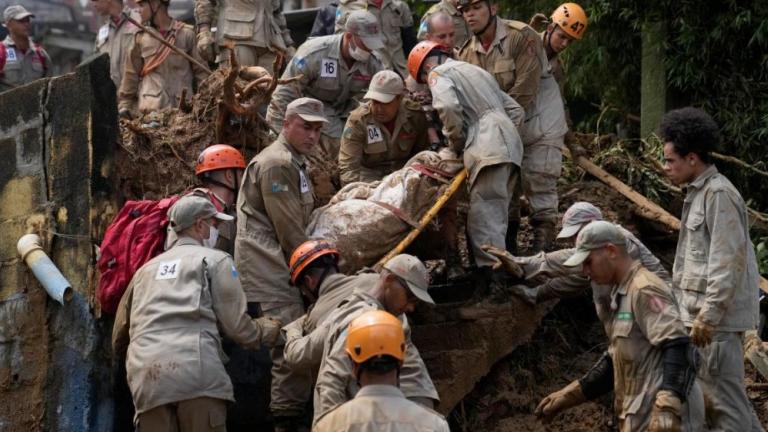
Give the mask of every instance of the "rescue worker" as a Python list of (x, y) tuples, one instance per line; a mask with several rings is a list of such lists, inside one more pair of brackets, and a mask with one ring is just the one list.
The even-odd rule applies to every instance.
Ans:
[(401, 322), (395, 316), (383, 311), (368, 311), (350, 322), (347, 333), (345, 350), (353, 365), (353, 375), (361, 388), (355, 397), (332, 411), (320, 420), (315, 428), (316, 432), (358, 432), (374, 430), (381, 431), (416, 432), (446, 432), (450, 430), (444, 418), (435, 412), (407, 399), (399, 388), (399, 376), (406, 352), (405, 336)]
[(4, 10), (3, 19), (4, 26), (9, 33), (0, 45), (0, 91), (4, 91), (51, 75), (52, 62), (47, 52), (31, 39), (32, 29), (31, 19), (35, 16), (20, 5), (11, 5)]
[[(458, 48), (464, 45), (471, 35), (470, 30), (461, 12), (457, 9), (458, 0), (442, 0), (431, 6), (422, 17), (417, 36), (418, 40), (431, 40), (439, 43), (451, 49)], [(453, 25), (449, 28), (446, 24), (445, 17), (449, 18)], [(447, 37), (449, 33), (453, 33), (450, 38)]]
[[(382, 310), (397, 316), (407, 326), (406, 312), (413, 312), (418, 302), (434, 303), (428, 292), (428, 273), (423, 263), (413, 256), (402, 254), (394, 257), (384, 265), (376, 283), (373, 288), (355, 290), (352, 295), (332, 312), (310, 336), (313, 344), (320, 340), (323, 345), (321, 361), (314, 394), (315, 423), (333, 409), (354, 397), (359, 389), (352, 373), (352, 365), (345, 351), (348, 324), (354, 319), (369, 310)], [(403, 392), (409, 399), (431, 408), (439, 401), (439, 397), (419, 352), (413, 344), (408, 330), (406, 336), (406, 357), (401, 372), (400, 379)], [(292, 335), (286, 335), (290, 341)]]
[(106, 52), (109, 56), (110, 66), (110, 76), (115, 85), (115, 91), (120, 88), (125, 63), (135, 39), (135, 34), (139, 29), (125, 18), (129, 16), (138, 22), (142, 21), (139, 11), (123, 5), (123, 0), (91, 0), (91, 4), (98, 15), (107, 20), (98, 30), (94, 51), (101, 54)]
[(413, 17), (407, 2), (400, 0), (340, 0), (336, 12), (336, 33), (346, 30), (346, 21), (353, 11), (365, 10), (374, 15), (381, 29), (384, 40), (384, 46), (380, 48), (373, 48), (383, 64), (385, 69), (394, 70), (404, 77), (407, 73), (405, 53), (409, 52), (417, 42), (415, 32), (413, 28)]
[(167, 107), (178, 107), (184, 89), (191, 98), (194, 87), (207, 77), (207, 72), (161, 43), (155, 36), (160, 36), (195, 59), (200, 59), (195, 43), (195, 33), (191, 26), (172, 18), (168, 13), (169, 0), (139, 0), (141, 21), (155, 30), (153, 36), (144, 31), (138, 31), (126, 62), (120, 87), (118, 108), (121, 117), (130, 118), (137, 111), (143, 113), (160, 110)]
[(119, 359), (124, 357), (127, 349), (126, 369), (136, 411), (136, 429), (142, 431), (226, 431), (227, 401), (234, 401), (231, 381), (225, 371), (220, 349), (222, 334), (246, 348), (258, 349), (262, 344), (272, 346), (279, 336), (280, 322), (265, 318), (251, 320), (246, 311), (246, 300), (230, 255), (202, 245), (218, 222), (232, 220), (231, 216), (218, 212), (209, 200), (195, 196), (187, 196), (180, 199), (169, 211), (170, 223), (180, 238), (172, 248), (149, 261), (135, 273), (120, 303), (113, 330), (113, 348)]
[[(346, 29), (343, 34), (320, 37), (308, 40), (300, 46), (292, 61), (288, 65), (282, 77), (286, 79), (299, 75), (303, 76), (299, 81), (277, 86), (273, 94), (267, 113), (267, 120), (275, 130), (280, 131), (283, 126), (283, 120), (286, 107), (291, 101), (303, 96), (316, 98), (325, 104), (329, 124), (323, 131), (320, 144), (315, 151), (326, 158), (333, 160), (337, 159), (344, 124), (350, 112), (357, 107), (369, 85), (373, 75), (383, 68), (380, 62), (371, 52), (384, 46), (380, 28), (375, 16), (365, 11), (357, 11), (352, 13), (346, 23)], [(327, 201), (331, 196), (318, 196), (320, 201)]]
[[(275, 50), (282, 52), (290, 58), (296, 50), (282, 10), (282, 2), (278, 0), (259, 1), (239, 0), (195, 0), (194, 12), (197, 32), (197, 49), (203, 59), (209, 62), (216, 61), (221, 66), (228, 67), (230, 58), (229, 50), (226, 46), (227, 41), (233, 43), (237, 61), (242, 66), (261, 66), (271, 71), (276, 57)], [(212, 25), (217, 28), (215, 39), (211, 30)], [(216, 54), (217, 48), (219, 52), (218, 58)]]
[[(501, 88), (512, 96), (525, 110), (525, 122), (520, 131), (525, 149), (523, 154), (521, 190), (528, 199), (531, 208), (530, 223), (533, 229), (532, 253), (550, 249), (554, 240), (558, 206), (556, 184), (562, 170), (562, 154), (563, 138), (568, 130), (562, 98), (559, 88), (552, 74), (539, 35), (529, 26), (521, 22), (501, 19), (496, 16), (496, 5), (490, 0), (460, 0), (459, 6), (474, 35), (460, 50), (459, 59), (480, 66), (494, 75)], [(507, 237), (507, 249), (516, 254), (520, 216), (519, 199), (515, 196), (510, 209), (510, 221)]]
[(660, 135), (664, 143), (664, 171), (674, 184), (684, 186), (686, 194), (683, 205), (681, 225), (673, 269), (673, 287), (679, 296), (683, 321), (690, 332), (692, 342), (698, 346), (703, 357), (699, 377), (707, 404), (707, 418), (711, 431), (763, 431), (744, 387), (744, 354), (742, 339), (745, 332), (756, 328), (759, 314), (758, 297), (759, 274), (749, 231), (749, 224), (746, 205), (740, 194), (726, 177), (719, 173), (710, 154), (718, 148), (720, 141), (718, 126), (708, 114), (697, 108), (688, 107), (668, 112), (661, 120)]
[[(186, 194), (199, 196), (210, 200), (218, 211), (234, 217), (236, 215), (235, 204), (246, 164), (242, 154), (234, 147), (224, 144), (215, 144), (203, 150), (196, 161), (195, 172), (200, 185)], [(207, 247), (213, 247), (233, 255), (236, 226), (234, 221), (219, 222), (217, 229), (212, 229), (211, 238), (205, 242)], [(167, 232), (165, 249), (172, 247), (176, 240), (175, 231), (169, 227)]]
[[(596, 283), (582, 276), (580, 269), (563, 266), (564, 262), (572, 255), (574, 249), (569, 248), (547, 253), (543, 252), (529, 257), (513, 257), (508, 251), (488, 247), (489, 252), (498, 257), (505, 267), (519, 268), (526, 279), (537, 281), (544, 279), (538, 286), (530, 288), (525, 285), (511, 286), (512, 292), (531, 304), (541, 303), (552, 299), (573, 297), (582, 293)], [(602, 211), (589, 202), (576, 202), (567, 209), (562, 218), (562, 229), (558, 235), (557, 239), (570, 239), (575, 237), (584, 226), (593, 221), (603, 220)], [(672, 278), (657, 257), (630, 231), (617, 224), (616, 225), (628, 241), (626, 247), (630, 257), (637, 261), (671, 287)], [(596, 287), (593, 293), (604, 291), (601, 287)]]
[(387, 175), (403, 167), (410, 157), (428, 147), (426, 118), (418, 103), (404, 96), (405, 88), (402, 78), (395, 71), (385, 70), (374, 74), (368, 91), (363, 98), (367, 101), (350, 113), (342, 134), (339, 157), (339, 167), (342, 185), (358, 181), (369, 182), (380, 180)]
[(704, 411), (701, 391), (695, 379), (695, 350), (684, 326), (670, 287), (655, 275), (629, 256), (626, 248), (627, 240), (616, 225), (605, 221), (593, 221), (583, 228), (577, 238), (575, 251), (565, 263), (566, 267), (582, 267), (583, 274), (598, 283), (610, 286), (610, 294), (602, 298), (608, 305), (608, 314), (600, 317), (609, 340), (607, 352), (585, 376), (543, 399), (534, 412), (536, 416), (547, 422), (564, 410), (613, 391), (615, 413), (618, 418), (618, 430), (629, 432), (640, 431), (691, 432), (703, 430)]
[(463, 153), (464, 165), (468, 171), (469, 205), (467, 220), (468, 241), (476, 263), (483, 277), (497, 283), (499, 275), (493, 274), (492, 267), (498, 262), (496, 258), (482, 249), (483, 245), (504, 247), (508, 220), (508, 209), (519, 175), (519, 169), (523, 154), (522, 143), (517, 129), (523, 118), (523, 110), (515, 100), (500, 89), (491, 75), (479, 67), (468, 63), (452, 60), (442, 47), (433, 42), (425, 41), (415, 47), (409, 57), (410, 75), (420, 83), (428, 82), (432, 95), (434, 108), (438, 113), (443, 125), (443, 133), (450, 149), (457, 153)]
[[(253, 158), (247, 167), (237, 200), (237, 233), (235, 243), (235, 263), (242, 273), (243, 288), (251, 309), (259, 309), (261, 315), (275, 318), (288, 323), (303, 315), (304, 309), (299, 291), (291, 285), (287, 261), (293, 250), (306, 240), (305, 230), (314, 206), (314, 196), (310, 180), (306, 172), (306, 156), (319, 142), (322, 128), (327, 124), (322, 102), (311, 98), (298, 98), (287, 105), (282, 131), (275, 141)], [(270, 408), (274, 417), (276, 430), (281, 431), (297, 430), (301, 427), (306, 403), (310, 396), (311, 378), (307, 370), (293, 370), (283, 363), (283, 346), (278, 346), (271, 353), (273, 363)]]

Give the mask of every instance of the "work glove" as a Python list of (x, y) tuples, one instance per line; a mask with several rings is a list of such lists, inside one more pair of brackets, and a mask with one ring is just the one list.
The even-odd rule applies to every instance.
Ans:
[(709, 345), (712, 341), (713, 335), (715, 328), (714, 326), (707, 323), (697, 317), (694, 321), (691, 331), (690, 337), (693, 344), (699, 347), (705, 347)]
[(573, 381), (564, 388), (547, 396), (542, 400), (534, 411), (534, 415), (545, 424), (551, 422), (558, 413), (567, 409), (578, 405), (587, 401), (583, 393), (579, 381)]
[(261, 327), (262, 331), (261, 343), (268, 347), (273, 347), (279, 344), (281, 337), (281, 331), (282, 323), (278, 320), (268, 317), (263, 317), (253, 320)]
[(491, 245), (483, 245), (481, 249), (497, 258), (497, 262), (492, 267), (494, 271), (502, 268), (509, 274), (516, 278), (522, 278), (524, 275), (524, 271), (515, 261), (515, 257), (505, 250)]
[(306, 314), (300, 317), (282, 328), (286, 342), (296, 339), (303, 337), (303, 331), (304, 325), (306, 318)]
[(678, 397), (673, 392), (666, 390), (661, 390), (657, 393), (651, 416), (651, 420), (648, 432), (681, 432), (681, 415), (682, 403)]
[(208, 62), (213, 62), (215, 58), (215, 52), (214, 48), (215, 44), (215, 40), (209, 28), (201, 28), (197, 34), (197, 49), (200, 56), (202, 58)]
[(539, 28), (549, 24), (549, 20), (547, 16), (541, 13), (537, 13), (530, 19), (529, 24), (529, 26), (537, 30), (537, 32)]

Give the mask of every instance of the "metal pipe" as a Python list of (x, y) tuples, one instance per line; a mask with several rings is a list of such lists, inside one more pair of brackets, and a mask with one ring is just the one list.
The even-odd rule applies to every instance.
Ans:
[(17, 244), (17, 249), (22, 258), (40, 283), (51, 297), (63, 305), (70, 301), (73, 295), (73, 291), (71, 285), (41, 247), (41, 240), (39, 236), (35, 234), (28, 234), (21, 237)]

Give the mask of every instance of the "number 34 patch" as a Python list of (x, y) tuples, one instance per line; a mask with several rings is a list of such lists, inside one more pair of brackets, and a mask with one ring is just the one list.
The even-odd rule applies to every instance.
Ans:
[(177, 259), (177, 260), (162, 262), (159, 265), (156, 274), (155, 279), (158, 280), (176, 279), (180, 271), (180, 263), (181, 259)]

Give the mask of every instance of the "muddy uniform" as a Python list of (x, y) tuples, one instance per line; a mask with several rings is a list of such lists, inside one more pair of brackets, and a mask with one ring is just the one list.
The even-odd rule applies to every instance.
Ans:
[[(244, 290), (249, 303), (258, 303), (263, 315), (288, 323), (303, 315), (303, 306), (299, 290), (291, 285), (287, 262), (289, 254), (298, 246), (306, 240), (305, 229), (314, 205), (314, 197), (310, 181), (306, 173), (304, 157), (294, 151), (281, 134), (278, 139), (252, 159), (245, 171), (237, 201), (237, 234), (235, 242), (235, 264), (240, 271)], [(301, 414), (310, 394), (310, 377), (308, 371), (291, 371), (282, 361), (283, 346), (271, 350), (273, 359), (271, 406), (273, 413), (289, 416)]]
[[(661, 389), (664, 375), (663, 343), (688, 336), (668, 285), (636, 261), (622, 282), (611, 290), (611, 308), (607, 316), (601, 318), (610, 342), (609, 351), (613, 365), (613, 376), (614, 406), (619, 419), (619, 431), (624, 432), (644, 431), (648, 428), (657, 392)], [(682, 430), (688, 432), (703, 431), (704, 412), (702, 395), (698, 384), (694, 383), (681, 410)]]
[[(153, 37), (143, 31), (138, 31), (135, 36), (134, 44), (126, 61), (119, 93), (119, 110), (133, 110), (137, 107), (140, 112), (156, 111), (168, 107), (178, 107), (183, 90), (187, 90), (187, 97), (191, 98), (193, 94), (193, 84), (199, 84), (208, 74), (198, 66), (172, 51)], [(164, 35), (165, 39), (186, 53), (201, 61), (197, 51), (194, 31), (190, 25), (174, 20), (168, 33)]]
[[(216, 27), (216, 43), (219, 47), (220, 53), (217, 60), (221, 65), (228, 66), (229, 62), (229, 53), (225, 45), (229, 40), (233, 43), (238, 63), (242, 66), (261, 66), (271, 71), (276, 56), (269, 48), (274, 47), (285, 52), (293, 43), (282, 9), (282, 2), (278, 0), (195, 0), (194, 14), (197, 26)], [(218, 22), (214, 22), (218, 14)]]
[(491, 75), (479, 67), (463, 62), (448, 60), (443, 64), (433, 69), (428, 80), (433, 100), (433, 106), (438, 113), (443, 125), (443, 133), (451, 149), (463, 155), (464, 165), (469, 172), (468, 180), (470, 199), (467, 227), (470, 243), (478, 267), (491, 266), (497, 261), (493, 256), (482, 250), (481, 246), (487, 244), (504, 248), (508, 217), (508, 208), (519, 174), (519, 168), (523, 155), (523, 145), (517, 129), (523, 118), (523, 110), (513, 98), (501, 91)]
[(376, 16), (381, 26), (381, 30), (385, 40), (385, 48), (376, 52), (383, 62), (384, 68), (396, 71), (403, 77), (408, 75), (402, 37), (402, 31), (413, 26), (413, 19), (410, 9), (405, 1), (399, 0), (340, 0), (336, 13), (336, 33), (343, 32), (346, 18), (351, 12), (358, 10), (366, 10)]
[(703, 357), (699, 376), (708, 406), (707, 416), (713, 431), (737, 431), (762, 430), (745, 391), (742, 337), (745, 331), (755, 329), (758, 321), (758, 292), (759, 274), (750, 236), (746, 206), (741, 196), (729, 180), (712, 165), (687, 186), (673, 271), (673, 286), (679, 296), (683, 320), (689, 328), (696, 318), (715, 327), (713, 341), (701, 351)]
[(450, 430), (448, 424), (442, 416), (430, 409), (424, 407), (407, 399), (401, 390), (394, 386), (386, 385), (368, 385), (361, 389), (352, 400), (345, 403), (321, 419), (313, 429), (317, 432), (419, 432), (446, 432)]
[(274, 329), (261, 328), (262, 322), (253, 320), (246, 314), (246, 301), (231, 257), (223, 252), (201, 246), (196, 240), (184, 237), (171, 249), (152, 259), (137, 271), (120, 303), (113, 328), (113, 348), (120, 358), (127, 350), (126, 367), (140, 430), (170, 430), (175, 410), (179, 423), (195, 425), (203, 430), (224, 430), (226, 417), (226, 401), (234, 401), (232, 385), (225, 371), (221, 354), (221, 333), (246, 348), (258, 349), (267, 333), (274, 335)]
[[(108, 22), (101, 27), (97, 34), (95, 48), (95, 52), (109, 54), (110, 64), (110, 75), (114, 83), (117, 91), (121, 84), (125, 62), (129, 55), (130, 51), (135, 39), (135, 35), (139, 29), (125, 18), (121, 15), (120, 20), (115, 21), (110, 17), (107, 18)], [(138, 22), (141, 21), (138, 11), (127, 7), (123, 9), (123, 13), (129, 16)]]
[[(350, 322), (368, 310), (384, 310), (383, 306), (365, 291), (358, 290), (353, 293), (344, 304), (340, 305), (313, 333), (320, 332), (325, 333), (322, 358), (314, 396), (315, 422), (336, 407), (353, 398), (359, 389), (352, 372), (352, 363), (345, 350), (347, 329)], [(434, 401), (439, 401), (439, 397), (418, 350), (412, 342), (410, 336), (410, 329), (406, 316), (402, 314), (401, 318), (406, 336), (406, 357), (400, 372), (400, 388), (407, 398), (429, 405)]]
[(0, 47), (0, 91), (4, 91), (14, 87), (19, 86), (38, 79), (51, 76), (52, 63), (48, 54), (40, 45), (36, 44), (30, 39), (27, 51), (22, 53), (16, 46), (9, 34), (2, 42), (2, 47)]
[(461, 47), (471, 37), (471, 32), (462, 14), (451, 1), (441, 0), (440, 2), (430, 7), (424, 15), (423, 15), (417, 36), (418, 40), (426, 40), (427, 30), (426, 20), (431, 15), (439, 12), (443, 12), (449, 15), (452, 19), (454, 26), (455, 33), (454, 38), (454, 43), (456, 47)]
[[(234, 242), (236, 230), (236, 221), (219, 221), (217, 228), (219, 235), (215, 248), (231, 255), (234, 255)], [(202, 197), (210, 200), (218, 211), (232, 216), (236, 216), (234, 208), (227, 209), (221, 199), (208, 189), (203, 187), (198, 187), (189, 192), (187, 195), (193, 195)], [(166, 239), (164, 249), (168, 251), (176, 242), (178, 237), (175, 231), (169, 225), (166, 231)]]
[(407, 98), (403, 98), (396, 118), (390, 127), (375, 120), (371, 108), (371, 102), (364, 103), (349, 114), (341, 140), (339, 159), (339, 167), (343, 186), (356, 181), (370, 182), (381, 179), (385, 176), (401, 168), (417, 152), (427, 149), (428, 143), (426, 118), (419, 104)]

